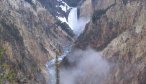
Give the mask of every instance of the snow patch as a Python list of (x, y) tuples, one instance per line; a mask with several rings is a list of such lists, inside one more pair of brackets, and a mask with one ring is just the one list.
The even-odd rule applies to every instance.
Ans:
[(65, 12), (67, 12), (67, 9), (68, 11), (71, 7), (67, 5), (64, 1), (60, 0), (57, 0), (63, 4), (63, 5), (58, 6), (62, 8), (61, 9)]
[(66, 22), (68, 25), (68, 23), (65, 17), (56, 17), (62, 22)]
[[(67, 5), (64, 1), (60, 0), (57, 0), (57, 1), (62, 3), (62, 4), (58, 6), (56, 4), (56, 7), (59, 7), (63, 10), (61, 11), (67, 12), (71, 7)], [(68, 22), (66, 18), (65, 17), (57, 16), (57, 17), (60, 21), (65, 22), (68, 24)], [(58, 12), (57, 12), (58, 14), (60, 13)]]
[(82, 17), (78, 18), (77, 13), (77, 8), (72, 8), (68, 16), (68, 20), (67, 21), (65, 17), (58, 17), (60, 16), (57, 17), (60, 21), (65, 22), (69, 25), (69, 26), (74, 32), (77, 36), (81, 35), (79, 34), (82, 33), (84, 29), (86, 24), (90, 21), (90, 18), (88, 17)]
[(65, 12), (67, 12), (67, 7), (66, 7), (62, 5), (58, 6), (62, 8), (61, 9)]

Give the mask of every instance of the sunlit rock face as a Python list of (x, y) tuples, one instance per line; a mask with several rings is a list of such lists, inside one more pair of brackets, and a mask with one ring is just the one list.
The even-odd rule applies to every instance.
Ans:
[[(105, 48), (103, 52), (105, 57), (112, 63), (113, 63), (113, 69), (112, 67), (111, 72), (106, 81), (106, 84), (114, 84), (112, 83), (118, 84), (116, 83), (123, 84), (145, 84), (146, 82), (146, 76), (145, 78), (146, 72), (146, 64), (145, 58), (146, 54), (145, 55), (146, 49), (145, 51), (146, 47), (145, 45), (146, 39), (146, 33), (145, 35), (146, 28), (144, 27), (138, 27), (138, 26), (134, 28), (133, 27), (126, 31), (120, 35), (115, 39)], [(141, 18), (141, 21), (143, 21), (145, 20)], [(137, 32), (137, 29), (139, 30), (141, 31)], [(145, 26), (146, 26), (146, 25), (142, 25)]]
[[(133, 1), (126, 4), (128, 5), (124, 5), (122, 1), (121, 0), (119, 1), (117, 0), (115, 5), (112, 6), (115, 2), (111, 0), (111, 2), (109, 3), (113, 3), (107, 6), (109, 7), (100, 10), (95, 10), (95, 12), (93, 14), (91, 21), (87, 24), (85, 29), (83, 33), (79, 36), (79, 38), (76, 42), (76, 46), (82, 48), (83, 48), (89, 45), (93, 47), (94, 48), (101, 50), (105, 48), (108, 44), (109, 42), (115, 38), (124, 31), (128, 29), (135, 24), (136, 20), (135, 19), (135, 15), (139, 14), (136, 12), (139, 12), (143, 6), (141, 3), (143, 2), (141, 1), (142, 2)], [(104, 11), (104, 10), (110, 7), (108, 10)], [(100, 2), (103, 2), (99, 0), (98, 2), (102, 3)], [(103, 3), (102, 5), (104, 5)]]
[(64, 45), (73, 41), (73, 33), (69, 28), (67, 25), (60, 24), (58, 21), (47, 8), (44, 8), (43, 4), (36, 0), (3, 0), (1, 1), (0, 2), (0, 48), (2, 48), (6, 49), (4, 56), (2, 56), (1, 66), (6, 66), (4, 67), (0, 67), (0, 73), (1, 73), (7, 76), (11, 76), (8, 78), (0, 78), (0, 82), (3, 84), (12, 84), (10, 83), (19, 84), (27, 83), (30, 84), (45, 84), (48, 77), (49, 76), (46, 76), (46, 80), (44, 75), (47, 75), (46, 69), (44, 68), (47, 61), (53, 58), (55, 58), (56, 54), (60, 54), (64, 51), (62, 51)]
[[(94, 12), (91, 21), (87, 24), (85, 29), (84, 31), (79, 37), (75, 44), (75, 48), (80, 48), (84, 50), (86, 47), (90, 46), (96, 50), (99, 51), (103, 51), (104, 57), (105, 59), (109, 60), (110, 63), (112, 67), (111, 70), (110, 74), (107, 78), (103, 84), (145, 84), (146, 82), (145, 63), (146, 65), (145, 59), (146, 53), (145, 55), (146, 50), (145, 41), (146, 41), (145, 36), (146, 30), (145, 26), (146, 21), (144, 17), (145, 17), (146, 12), (145, 7), (146, 3), (145, 0), (133, 0), (135, 1), (129, 0), (92, 0), (95, 2), (93, 8), (94, 8)], [(117, 1), (115, 5), (111, 6), (115, 1)], [(103, 11), (108, 8), (105, 12)]]
[(79, 10), (80, 14), (79, 12), (79, 17), (91, 17), (93, 13), (94, 8), (93, 10), (92, 0), (85, 0), (79, 8), (80, 12)]

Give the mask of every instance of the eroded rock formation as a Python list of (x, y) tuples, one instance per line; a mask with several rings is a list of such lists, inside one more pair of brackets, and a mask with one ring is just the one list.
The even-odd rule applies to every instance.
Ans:
[(67, 43), (71, 43), (73, 40), (73, 36), (74, 36), (72, 32), (68, 27), (58, 23), (58, 21), (48, 10), (44, 8), (40, 2), (35, 0), (1, 0), (0, 3), (0, 48), (5, 51), (3, 51), (3, 53), (0, 58), (0, 84), (21, 84), (25, 83), (30, 84), (45, 84), (48, 78), (46, 68), (45, 70), (45, 65), (48, 60), (53, 58), (57, 55), (61, 54), (63, 51), (62, 52), (63, 46)]
[(85, 29), (84, 31), (79, 37), (75, 44), (75, 48), (79, 48), (84, 49), (89, 46), (93, 48), (98, 51), (102, 51), (105, 59), (106, 59), (110, 62), (111, 66), (111, 71), (108, 77), (107, 78), (102, 84), (145, 84), (146, 82), (146, 72), (145, 74), (146, 68), (145, 70), (146, 65), (145, 56), (146, 48), (145, 44), (146, 40), (146, 24), (145, 26), (146, 20), (145, 21), (146, 13), (145, 6), (146, 1), (144, 0), (116, 0), (116, 5), (115, 5), (107, 10), (105, 14), (97, 15), (101, 13), (97, 12), (95, 15), (94, 13), (99, 10), (103, 10), (108, 7), (113, 3), (114, 3), (114, 0), (92, 0), (96, 2), (97, 3), (92, 4), (94, 9), (95, 9), (93, 15), (97, 16), (98, 17), (100, 18), (96, 18), (92, 17), (92, 20), (87, 24)]

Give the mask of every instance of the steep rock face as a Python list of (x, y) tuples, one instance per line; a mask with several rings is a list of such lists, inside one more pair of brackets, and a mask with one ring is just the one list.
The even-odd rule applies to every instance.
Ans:
[(69, 6), (74, 7), (75, 7), (83, 1), (85, 0), (62, 0), (65, 1)]
[(93, 9), (92, 0), (85, 0), (81, 5), (79, 8), (80, 12), (79, 17), (91, 17), (93, 13), (94, 10)]
[[(130, 2), (125, 6), (121, 0), (116, 2), (111, 0), (112, 1), (110, 5), (106, 8), (98, 10), (95, 10), (95, 11), (92, 17), (92, 21), (89, 22), (86, 26), (84, 33), (81, 34), (79, 38), (76, 42), (75, 46), (80, 48), (84, 48), (88, 46), (89, 45), (94, 48), (98, 50), (101, 50), (105, 48), (109, 42), (115, 38), (124, 31), (129, 28), (132, 27), (136, 20), (139, 15), (139, 10), (140, 12), (143, 5), (141, 5), (140, 1), (138, 2)], [(101, 0), (100, 2), (102, 2)], [(104, 0), (103, 1), (104, 3)], [(109, 10), (106, 10), (107, 9)]]
[[(105, 48), (103, 52), (106, 59), (107, 58), (109, 60), (112, 66), (111, 72), (108, 77), (107, 82), (104, 84), (145, 84), (146, 82), (146, 64), (145, 66), (146, 62), (146, 48), (145, 44), (146, 40), (146, 25), (139, 27), (139, 25), (136, 25), (135, 28), (131, 28), (123, 33), (115, 39), (109, 44), (107, 48)], [(142, 18), (141, 19), (142, 21)]]
[(67, 26), (63, 26), (66, 28), (62, 28), (62, 24), (58, 24), (58, 23), (57, 19), (48, 12), (47, 9), (43, 8), (42, 4), (37, 1), (33, 0), (34, 1), (28, 0), (2, 0), (0, 3), (1, 7), (0, 8), (0, 48), (3, 52), (1, 56), (0, 60), (2, 60), (0, 64), (1, 65), (0, 70), (0, 74), (4, 74), (0, 76), (0, 83), (5, 84), (5, 83), (10, 84), (14, 83), (15, 84), (25, 83), (32, 84), (45, 84), (46, 80), (43, 74), (47, 74), (45, 67), (45, 63), (50, 59), (54, 58), (57, 55), (62, 53), (62, 49), (65, 44), (70, 43), (73, 41), (73, 36), (72, 31), (67, 32), (69, 30)]
[(46, 9), (50, 11), (50, 12), (54, 17), (58, 16), (67, 18), (69, 11), (68, 9), (68, 12), (64, 11), (61, 7), (60, 5), (66, 5), (61, 1), (63, 0), (52, 0), (54, 1), (50, 0), (38, 0)]
[[(85, 0), (52, 0), (54, 1), (50, 0), (38, 0), (46, 9), (50, 11), (50, 12), (54, 17), (58, 17), (68, 20), (68, 16), (70, 12), (70, 10), (73, 8), (71, 7), (76, 7), (84, 1)], [(31, 1), (33, 0), (29, 0)]]
[(79, 7), (80, 12), (79, 16), (82, 17), (91, 17), (92, 16), (94, 11), (102, 9), (106, 9), (108, 7), (112, 4), (113, 4), (115, 0), (101, 0), (103, 1), (99, 0), (83, 0), (79, 6), (78, 9)]
[[(145, 16), (146, 18), (146, 11), (145, 9), (146, 5), (146, 1), (144, 0), (116, 0), (116, 5), (110, 6), (112, 7), (109, 6), (115, 2), (115, 0), (92, 0), (97, 2), (98, 3), (94, 4), (94, 9), (95, 9), (92, 17), (92, 21), (91, 21), (87, 24), (85, 29), (84, 31), (79, 37), (75, 44), (75, 47), (78, 48), (84, 49), (88, 46), (90, 46), (95, 49), (98, 50), (103, 50), (103, 54), (105, 59), (107, 59), (110, 63), (111, 67), (111, 71), (109, 75), (103, 84), (145, 84), (146, 82), (146, 75), (145, 70), (146, 70), (145, 66), (146, 62), (145, 58), (146, 54), (145, 55), (146, 49), (145, 43), (146, 41), (146, 24), (145, 26), (146, 21)], [(104, 10), (109, 7), (110, 7), (106, 12), (103, 13), (103, 9)], [(97, 4), (100, 3), (100, 5)]]
[(101, 0), (103, 1), (99, 0), (92, 0), (92, 3), (94, 10), (104, 9), (108, 7), (116, 1), (118, 4), (119, 2), (122, 3), (121, 1), (123, 0), (119, 1), (121, 0)]

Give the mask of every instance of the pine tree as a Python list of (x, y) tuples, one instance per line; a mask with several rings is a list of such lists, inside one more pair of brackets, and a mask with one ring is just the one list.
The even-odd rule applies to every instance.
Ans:
[(57, 53), (56, 55), (55, 65), (56, 67), (56, 84), (59, 84), (60, 80), (59, 74), (60, 70), (59, 72), (59, 65)]

